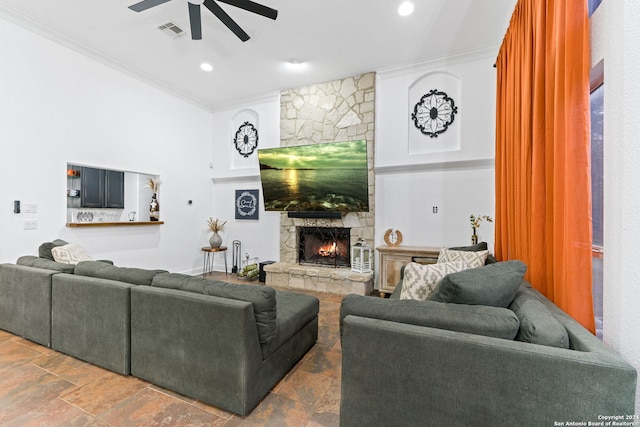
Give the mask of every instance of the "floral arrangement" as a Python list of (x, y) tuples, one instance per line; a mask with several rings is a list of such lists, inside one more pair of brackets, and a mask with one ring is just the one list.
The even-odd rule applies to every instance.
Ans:
[(222, 221), (218, 219), (213, 219), (211, 216), (207, 222), (209, 227), (209, 228), (212, 232), (216, 233), (222, 230), (223, 230), (224, 226), (226, 223), (226, 221)]
[(159, 188), (159, 180), (151, 179), (153, 178), (148, 178), (147, 181), (147, 186), (144, 186), (151, 189), (153, 193), (157, 193)]
[(480, 215), (476, 216), (472, 214), (471, 216), (470, 214), (470, 220), (471, 226), (473, 230), (473, 234), (476, 234), (476, 229), (480, 227), (480, 224), (482, 221), (493, 222), (493, 220), (490, 216), (484, 215)]

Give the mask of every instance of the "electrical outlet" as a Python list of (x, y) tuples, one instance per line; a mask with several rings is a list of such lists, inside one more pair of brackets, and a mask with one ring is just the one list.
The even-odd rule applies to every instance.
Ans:
[(36, 204), (28, 204), (26, 202), (23, 206), (23, 212), (28, 213), (37, 213), (38, 209), (38, 205)]
[(24, 221), (24, 230), (37, 230), (37, 221), (35, 220), (28, 220)]
[(439, 213), (438, 212), (438, 208), (437, 206), (433, 206), (432, 211), (435, 214)]

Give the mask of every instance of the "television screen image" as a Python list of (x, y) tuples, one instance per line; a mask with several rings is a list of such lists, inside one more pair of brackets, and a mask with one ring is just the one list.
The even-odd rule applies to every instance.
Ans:
[(264, 201), (266, 211), (333, 212), (369, 212), (368, 192), (367, 145), (365, 139), (356, 141), (329, 143), (265, 149), (259, 149), (258, 154)]

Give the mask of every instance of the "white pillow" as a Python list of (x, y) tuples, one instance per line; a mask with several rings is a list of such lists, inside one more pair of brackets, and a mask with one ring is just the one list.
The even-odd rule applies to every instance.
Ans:
[(469, 268), (468, 263), (461, 261), (456, 262), (431, 264), (424, 265), (413, 262), (408, 263), (405, 267), (401, 291), (399, 299), (403, 299), (426, 300), (436, 287), (441, 280), (448, 274), (462, 271)]
[(474, 268), (484, 266), (486, 260), (489, 254), (489, 250), (478, 251), (474, 252), (468, 251), (453, 250), (445, 248), (442, 248), (439, 254), (438, 263), (449, 262), (457, 262), (461, 261), (466, 262), (469, 266), (469, 268)]
[(76, 244), (71, 243), (69, 244), (52, 248), (51, 250), (53, 257), (56, 262), (67, 264), (76, 264), (82, 261), (88, 261), (93, 260), (83, 248)]

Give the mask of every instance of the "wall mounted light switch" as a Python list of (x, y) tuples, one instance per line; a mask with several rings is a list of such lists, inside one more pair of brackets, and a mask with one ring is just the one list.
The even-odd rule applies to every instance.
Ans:
[(23, 207), (23, 211), (26, 213), (37, 213), (38, 209), (38, 205), (36, 204), (29, 204), (25, 203)]

